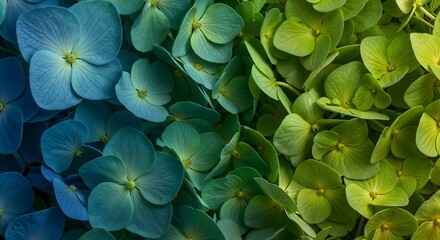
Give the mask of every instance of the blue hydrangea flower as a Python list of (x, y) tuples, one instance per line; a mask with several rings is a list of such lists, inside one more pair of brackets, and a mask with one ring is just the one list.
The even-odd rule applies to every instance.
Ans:
[(19, 47), (24, 59), (30, 63), (30, 83), (32, 94), (37, 104), (44, 109), (53, 110), (59, 110), (68, 108), (77, 104), (84, 98), (93, 100), (108, 99), (115, 96), (114, 87), (120, 78), (122, 71), (121, 65), (116, 57), (122, 43), (122, 32), (121, 21), (116, 9), (111, 3), (104, 1), (88, 1), (78, 3), (69, 8), (56, 7), (36, 8), (21, 15), (17, 22), (17, 36)]
[(6, 172), (0, 174), (0, 236), (5, 234), (5, 231), (9, 223), (10, 223), (18, 217), (30, 211), (32, 208), (34, 200), (34, 194), (31, 186), (28, 180), (19, 173), (15, 172)]
[(39, 110), (26, 87), (24, 71), (20, 63), (16, 58), (8, 57), (9, 58), (0, 59), (0, 137), (0, 154), (11, 154), (17, 151), (20, 145), (23, 131), (23, 122), (29, 120)]
[(143, 237), (150, 238), (157, 238), (164, 234), (170, 225), (172, 214), (172, 206), (170, 202), (175, 198), (183, 180), (183, 166), (177, 159), (165, 153), (155, 151), (150, 141), (140, 132), (131, 128), (123, 128), (113, 136), (104, 148), (103, 156), (89, 162), (82, 166), (79, 170), (79, 174), (87, 185), (92, 189), (88, 202), (88, 211), (90, 224), (94, 228), (102, 228), (108, 231), (116, 231), (124, 228)]

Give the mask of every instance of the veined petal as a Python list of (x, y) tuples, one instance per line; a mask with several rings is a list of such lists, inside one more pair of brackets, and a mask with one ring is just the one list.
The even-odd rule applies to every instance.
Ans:
[(104, 65), (97, 65), (91, 64), (79, 58), (72, 66), (72, 86), (75, 92), (82, 97), (86, 99), (95, 100), (107, 99), (111, 98), (115, 96), (115, 92), (114, 88), (117, 83), (121, 77), (122, 72), (122, 68), (118, 59), (115, 59), (109, 63)]
[(92, 189), (98, 185), (103, 182), (111, 182), (123, 185), (128, 178), (127, 173), (127, 169), (123, 161), (117, 157), (113, 156), (103, 156), (95, 159), (83, 165), (78, 171), (80, 176), (88, 187)]
[(96, 65), (109, 63), (115, 59), (121, 46), (122, 40), (122, 27), (120, 17), (117, 10), (113, 4), (107, 1), (87, 1), (85, 2), (80, 2), (74, 5), (69, 9), (75, 14), (79, 21), (81, 28), (80, 38), (72, 52), (77, 55), (77, 57)]
[(12, 107), (7, 107), (2, 111), (0, 111), (0, 154), (11, 154), (17, 151), (20, 145), (22, 137), (23, 127), (23, 113), (19, 108), (11, 106)]
[(32, 58), (30, 68), (30, 83), (32, 94), (37, 104), (42, 108), (48, 110), (60, 110), (69, 108), (77, 104), (82, 100), (73, 90), (71, 86), (71, 67), (65, 59), (58, 54), (45, 50), (43, 50), (36, 53)]
[(142, 52), (147, 52), (153, 49), (154, 44), (161, 44), (166, 38), (170, 30), (170, 23), (164, 13), (154, 6), (149, 6), (149, 4), (146, 4), (143, 10), (134, 23), (131, 32), (131, 37), (134, 47), (138, 50)]
[(162, 106), (156, 106), (149, 103), (146, 98), (142, 98), (139, 91), (135, 88), (131, 82), (130, 77), (130, 73), (124, 72), (122, 77), (119, 82), (115, 87), (117, 96), (120, 102), (129, 110), (138, 117), (151, 121), (156, 122), (160, 122), (164, 121), (169, 114), (167, 110)]
[(76, 16), (70, 11), (64, 8), (58, 7), (48, 7), (44, 8), (37, 8), (22, 14), (17, 21), (17, 38), (20, 49), (24, 59), (28, 62), (30, 62), (33, 55), (40, 50), (48, 50), (62, 55), (70, 52), (80, 36), (80, 24)]

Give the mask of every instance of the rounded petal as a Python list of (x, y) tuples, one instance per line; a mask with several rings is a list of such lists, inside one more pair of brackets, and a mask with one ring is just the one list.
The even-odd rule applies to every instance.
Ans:
[(110, 138), (119, 130), (125, 127), (128, 127), (136, 129), (140, 131), (143, 131), (143, 123), (141, 119), (137, 117), (132, 113), (128, 111), (122, 110), (124, 111), (119, 111), (112, 114), (107, 120), (106, 128), (107, 132), (107, 137)]
[(89, 220), (92, 227), (95, 228), (102, 228), (108, 231), (116, 231), (125, 227), (130, 223), (133, 216), (133, 207), (132, 198), (129, 191), (124, 186), (109, 182), (104, 182), (95, 187), (89, 196), (88, 207)]
[(142, 98), (139, 94), (138, 90), (132, 84), (128, 73), (124, 72), (122, 77), (119, 82), (115, 87), (117, 96), (120, 102), (129, 110), (138, 117), (154, 122), (163, 122), (169, 114), (165, 107), (153, 105), (148, 102), (146, 98)]
[(181, 162), (174, 157), (165, 153), (160, 152), (156, 152), (157, 156), (157, 159), (153, 167), (150, 172), (143, 176), (135, 180), (136, 187), (140, 192), (145, 199), (150, 202), (154, 204), (162, 205), (171, 202), (175, 198), (183, 180), (183, 175), (184, 171)]
[(112, 113), (109, 107), (107, 107), (104, 103), (97, 101), (84, 101), (78, 105), (76, 109), (74, 119), (81, 122), (88, 127), (89, 133), (89, 137), (86, 142), (95, 142), (100, 141), (102, 137), (106, 135), (106, 123), (107, 119)]
[(36, 103), (42, 108), (48, 110), (64, 110), (77, 104), (82, 100), (73, 90), (71, 84), (71, 78), (72, 72), (70, 64), (61, 56), (63, 55), (56, 54), (50, 51), (43, 50), (34, 54), (31, 61), (29, 73), (31, 91)]
[(25, 88), (21, 95), (17, 99), (13, 101), (8, 103), (9, 106), (13, 106), (17, 107), (22, 110), (23, 116), (23, 122), (27, 122), (31, 119), (37, 114), (40, 109), (36, 103), (35, 102), (31, 92), (29, 84), (26, 84)]
[(55, 178), (53, 181), (54, 190), (56, 199), (62, 210), (66, 216), (76, 220), (84, 221), (88, 220), (87, 210), (86, 207), (77, 196), (77, 191), (81, 191), (81, 189), (77, 189), (73, 184), (69, 186), (60, 179)]
[(168, 229), (170, 225), (173, 210), (171, 204), (167, 204), (162, 206), (152, 204), (145, 200), (142, 196), (138, 191), (132, 191), (133, 209), (133, 217), (130, 223), (126, 228), (128, 230), (141, 236), (152, 239), (155, 239), (165, 234)]
[(20, 96), (23, 91), (25, 87), (25, 76), (24, 71), (20, 63), (17, 58), (9, 57), (0, 60), (0, 72), (2, 73), (0, 76), (0, 103), (5, 104), (15, 99)]
[(30, 239), (61, 239), (63, 232), (65, 224), (64, 215), (59, 207), (53, 207), (40, 211), (26, 214), (18, 218), (10, 224), (6, 230), (5, 238), (13, 240)]
[(218, 44), (211, 41), (207, 39), (200, 29), (196, 29), (193, 33), (190, 40), (191, 46), (196, 54), (201, 58), (207, 61), (215, 63), (226, 63), (231, 59), (232, 55), (233, 41), (228, 42), (223, 44)]
[(81, 32), (79, 40), (73, 49), (73, 52), (80, 58), (93, 64), (99, 65), (109, 63), (115, 59), (121, 46), (122, 40), (122, 27), (120, 17), (116, 8), (113, 4), (107, 1), (84, 1), (73, 5), (70, 9), (77, 17), (81, 26)]
[(110, 140), (105, 147), (103, 152), (104, 156), (113, 155), (117, 157), (122, 160), (125, 164), (127, 168), (128, 177), (133, 180), (148, 173), (152, 168), (156, 160), (156, 153), (152, 144), (146, 136), (141, 132), (135, 129), (131, 128), (123, 128), (116, 133)]
[(17, 21), (17, 38), (19, 47), (24, 59), (28, 62), (30, 62), (33, 55), (40, 50), (48, 50), (63, 55), (70, 52), (81, 35), (80, 32), (80, 24), (76, 16), (70, 11), (64, 8), (58, 7), (47, 7), (45, 8), (37, 8), (22, 14)]
[(57, 173), (62, 173), (70, 167), (72, 161), (79, 152), (83, 143), (85, 143), (88, 138), (88, 130), (86, 126), (79, 121), (71, 120), (67, 120), (53, 126), (44, 133), (41, 138), (41, 148), (44, 162)]
[(88, 187), (92, 189), (101, 183), (106, 182), (111, 182), (115, 183), (122, 184), (127, 180), (127, 172), (126, 167), (123, 161), (118, 158), (114, 156), (102, 156), (85, 164), (80, 168), (78, 172), (84, 182)]
[(0, 111), (0, 154), (11, 154), (16, 152), (20, 145), (22, 139), (23, 127), (23, 113), (19, 108), (15, 107), (10, 107), (6, 106), (6, 108), (2, 111)]

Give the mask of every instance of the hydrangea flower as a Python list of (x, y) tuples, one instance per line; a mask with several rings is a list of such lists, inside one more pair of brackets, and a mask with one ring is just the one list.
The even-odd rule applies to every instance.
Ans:
[(86, 185), (92, 189), (88, 202), (88, 212), (90, 224), (94, 228), (102, 228), (108, 231), (116, 231), (124, 228), (131, 232), (147, 238), (158, 238), (167, 231), (171, 221), (172, 213), (172, 206), (170, 202), (174, 199), (182, 183), (183, 177), (183, 166), (177, 159), (167, 154), (155, 151), (150, 141), (140, 132), (132, 128), (123, 128), (113, 136), (104, 148), (103, 156), (88, 162), (79, 169), (79, 173)]
[(79, 103), (84, 98), (94, 100), (111, 98), (115, 96), (114, 87), (120, 78), (122, 71), (121, 65), (116, 57), (122, 43), (122, 32), (121, 21), (116, 9), (111, 3), (99, 1), (79, 2), (68, 9), (59, 7), (36, 8), (21, 15), (17, 22), (17, 35), (19, 47), (24, 59), (30, 63), (30, 84), (32, 93), (35, 100), (40, 107), (50, 110), (59, 110), (71, 107)]

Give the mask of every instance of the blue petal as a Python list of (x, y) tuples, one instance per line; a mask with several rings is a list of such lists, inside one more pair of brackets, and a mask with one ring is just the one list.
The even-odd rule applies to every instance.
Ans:
[(133, 180), (148, 173), (152, 168), (156, 159), (156, 153), (152, 144), (141, 132), (132, 128), (124, 128), (120, 130), (113, 136), (105, 147), (103, 152), (104, 156), (113, 155), (123, 160), (127, 168), (128, 176), (130, 178)]
[(128, 111), (119, 111), (114, 113), (108, 118), (106, 126), (107, 132), (107, 136), (109, 139), (119, 130), (125, 127), (128, 127), (136, 129), (141, 132), (143, 131), (143, 123), (141, 119), (137, 117), (132, 113)]
[(2, 111), (0, 111), (0, 154), (11, 154), (17, 151), (20, 145), (22, 137), (23, 127), (23, 116), (22, 112), (19, 108), (11, 106), (11, 107), (6, 106), (6, 108)]
[(163, 12), (159, 10), (156, 6), (151, 6), (151, 4), (145, 4), (145, 5), (141, 13), (137, 18), (134, 23), (131, 29), (131, 37), (133, 45), (137, 50), (143, 52), (147, 52), (152, 50), (154, 44), (161, 44), (166, 38), (170, 30), (170, 23), (168, 19)]
[[(31, 210), (34, 200), (34, 194), (31, 186), (28, 180), (20, 174), (15, 172), (6, 172), (0, 174), (0, 182), (3, 184), (0, 184), (0, 209), (2, 210), (2, 214), (0, 217), (0, 235), (3, 235), (8, 224), (17, 217)], [(3, 219), (4, 216), (10, 216), (6, 219)]]
[(51, 182), (47, 181), (47, 179), (40, 174), (42, 173), (29, 173), (26, 177), (29, 181), (31, 183), (32, 187), (41, 191), (45, 193), (53, 195), (53, 186)]
[(88, 211), (90, 224), (94, 228), (102, 228), (108, 231), (114, 231), (119, 230), (127, 226), (131, 221), (133, 214), (133, 206), (131, 194), (124, 186), (109, 182), (104, 182), (94, 188), (89, 197)]
[(41, 138), (41, 148), (44, 162), (57, 173), (61, 173), (68, 169), (76, 155), (81, 149), (82, 144), (88, 139), (88, 131), (86, 126), (79, 121), (71, 120), (67, 120), (53, 126), (44, 133)]
[(24, 124), (22, 141), (19, 150), (20, 154), (25, 162), (29, 164), (38, 161), (41, 156), (40, 140), (42, 135), (49, 127), (46, 122), (41, 122), (37, 123), (26, 123)]
[(62, 177), (58, 174), (56, 174), (53, 170), (48, 167), (46, 167), (48, 166), (44, 164), (40, 166), (41, 172), (41, 173), (45, 178), (47, 180), (50, 182), (53, 182), (54, 179), (62, 179)]
[(89, 162), (83, 165), (79, 170), (79, 174), (87, 186), (92, 189), (98, 185), (103, 182), (111, 182), (120, 184), (124, 184), (127, 180), (127, 172), (126, 167), (123, 161), (118, 158), (114, 156), (103, 156)]
[(69, 186), (59, 179), (54, 179), (53, 183), (54, 187), (55, 196), (57, 201), (65, 215), (73, 219), (77, 220), (84, 221), (88, 220), (87, 209), (79, 199), (76, 192), (81, 190), (72, 185)]
[(57, 207), (52, 207), (47, 209), (40, 211), (27, 214), (22, 216), (18, 218), (10, 224), (6, 230), (5, 238), (9, 240), (38, 239), (60, 239), (63, 233), (64, 228), (65, 224), (64, 215), (61, 210)]
[(101, 141), (106, 134), (106, 124), (107, 118), (111, 115), (111, 111), (109, 107), (107, 107), (104, 103), (97, 101), (84, 101), (78, 105), (75, 114), (74, 119), (81, 122), (88, 127), (89, 131), (89, 138), (87, 139), (87, 143)]
[(122, 27), (120, 17), (114, 5), (107, 1), (89, 1), (77, 3), (69, 9), (77, 16), (81, 26), (81, 30), (80, 39), (75, 47), (74, 46), (73, 52), (77, 53), (77, 57), (93, 64), (100, 65), (108, 63), (115, 59), (121, 46), (122, 40)]
[(172, 214), (172, 208), (171, 204), (164, 205), (160, 206), (158, 205), (154, 205), (145, 200), (142, 196), (137, 190), (133, 190), (132, 192), (133, 210), (134, 210), (133, 217), (130, 223), (126, 228), (128, 230), (141, 236), (148, 238), (155, 239), (165, 234), (170, 225)]
[(124, 72), (122, 77), (119, 82), (115, 87), (117, 96), (120, 102), (129, 110), (138, 117), (154, 122), (160, 122), (165, 121), (167, 116), (169, 115), (167, 110), (162, 106), (157, 106), (150, 103), (144, 98), (140, 98), (138, 91), (131, 82), (129, 73)]
[(122, 72), (122, 68), (117, 58), (109, 63), (104, 65), (94, 65), (82, 60), (77, 60), (72, 69), (72, 86), (75, 92), (80, 96), (87, 99), (94, 100), (98, 100), (111, 98), (115, 96), (115, 86), (121, 77)]
[(157, 152), (157, 159), (153, 168), (148, 174), (143, 176), (139, 178), (135, 181), (136, 187), (140, 192), (145, 199), (151, 203), (161, 205), (166, 204), (172, 201), (175, 197), (182, 183), (184, 170), (181, 162), (174, 157), (162, 152)]
[(34, 54), (31, 61), (30, 68), (30, 85), (33, 97), (38, 105), (42, 108), (48, 110), (62, 110), (73, 106), (77, 104), (82, 100), (73, 90), (71, 86), (71, 81), (72, 69), (70, 65), (62, 56), (46, 50), (42, 50)]
[(161, 0), (158, 6), (160, 10), (164, 13), (169, 20), (170, 22), (171, 28), (176, 29), (178, 29), (184, 16), (191, 6), (191, 1), (189, 0)]
[(23, 173), (25, 169), (25, 164), (18, 155), (19, 154), (1, 155), (0, 153), (0, 173), (12, 171), (10, 172), (16, 172)]
[(42, 109), (40, 108), (36, 115), (31, 119), (27, 122), (29, 123), (33, 123), (45, 121), (49, 120), (56, 116), (59, 112), (60, 111), (54, 110), (48, 110)]
[(212, 89), (214, 85), (219, 79), (214, 75), (220, 70), (218, 65), (213, 63), (208, 62), (204, 60), (192, 52), (191, 52), (181, 58), (184, 64), (183, 66), (189, 76), (196, 82), (203, 85), (208, 89)]
[(32, 56), (37, 52), (41, 50), (49, 50), (63, 56), (70, 53), (74, 45), (78, 40), (81, 35), (80, 32), (80, 24), (76, 16), (70, 11), (64, 8), (58, 7), (49, 7), (45, 8), (37, 8), (22, 14), (17, 21), (17, 38), (20, 49), (24, 59), (28, 62), (30, 62)]
[(22, 93), (25, 87), (25, 77), (23, 69), (19, 61), (15, 58), (11, 57), (6, 57), (8, 58), (0, 59), (0, 73), (1, 71), (0, 80), (0, 103), (5, 104), (18, 98)]
[(33, 118), (38, 112), (40, 109), (34, 100), (34, 99), (31, 92), (29, 84), (27, 84), (23, 92), (19, 98), (9, 103), (10, 106), (15, 106), (21, 109), (23, 113), (23, 121), (26, 122)]
[(53, 5), (58, 5), (58, 0), (54, 0), (26, 1), (21, 0), (19, 1), (1, 1), (6, 3), (6, 10), (7, 14), (6, 15), (3, 24), (0, 24), (0, 35), (2, 35), (4, 39), (13, 44), (17, 47), (16, 24), (17, 20), (21, 14), (30, 10), (37, 7), (41, 7)]

